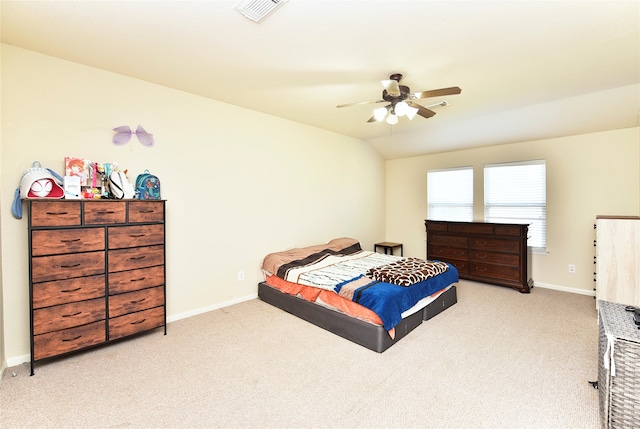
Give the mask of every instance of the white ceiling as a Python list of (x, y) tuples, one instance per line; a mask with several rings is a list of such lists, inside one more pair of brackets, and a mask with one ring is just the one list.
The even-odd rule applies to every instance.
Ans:
[[(12, 45), (207, 97), (365, 140), (388, 159), (474, 147), (540, 139), (638, 126), (640, 118), (640, 1), (513, 1), (289, 0), (259, 24), (249, 20), (233, 9), (238, 1), (1, 1), (1, 41)], [(367, 123), (376, 104), (337, 108), (338, 104), (381, 99), (381, 80), (396, 72), (404, 74), (402, 82), (414, 92), (452, 86), (462, 87), (462, 94), (444, 98), (451, 106), (432, 108), (438, 114), (432, 118), (401, 119), (399, 124)], [(424, 106), (443, 100), (435, 98), (420, 101)]]

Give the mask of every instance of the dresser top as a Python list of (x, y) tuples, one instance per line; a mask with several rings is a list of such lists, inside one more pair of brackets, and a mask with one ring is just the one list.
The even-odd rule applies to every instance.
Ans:
[(525, 223), (501, 223), (497, 222), (477, 221), (451, 221), (445, 220), (429, 219), (425, 219), (425, 223), (429, 222), (433, 223), (436, 222), (440, 223), (457, 224), (481, 225), (498, 225), (519, 226), (528, 226), (531, 224)]
[(599, 300), (598, 305), (605, 333), (613, 335), (616, 339), (622, 339), (637, 343), (640, 343), (640, 331), (633, 321), (633, 312), (625, 310), (625, 305), (607, 301)]

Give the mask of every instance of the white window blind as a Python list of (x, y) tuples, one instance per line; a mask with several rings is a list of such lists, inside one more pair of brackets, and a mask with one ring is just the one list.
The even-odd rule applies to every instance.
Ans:
[(546, 160), (534, 160), (522, 162), (485, 165), (484, 170), (484, 197), (485, 221), (503, 223), (529, 223), (529, 234), (528, 247), (546, 249)]
[(428, 208), (427, 219), (432, 220), (465, 221), (473, 221), (473, 171), (472, 167), (459, 168), (442, 170), (432, 170), (427, 172), (427, 193)]

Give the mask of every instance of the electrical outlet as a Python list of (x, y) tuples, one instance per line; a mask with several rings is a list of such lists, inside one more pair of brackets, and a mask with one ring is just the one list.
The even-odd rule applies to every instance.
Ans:
[(569, 273), (575, 273), (576, 271), (576, 266), (574, 264), (570, 264), (569, 263), (568, 268)]
[(245, 280), (245, 272), (243, 271), (239, 271), (237, 274), (237, 278), (239, 282)]

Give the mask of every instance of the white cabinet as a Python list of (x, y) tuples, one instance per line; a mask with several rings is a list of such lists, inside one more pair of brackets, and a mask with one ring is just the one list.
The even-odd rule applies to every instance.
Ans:
[(597, 216), (596, 225), (596, 257), (595, 261), (596, 267), (596, 300), (603, 300), (628, 305), (640, 306), (640, 217), (606, 216)]

